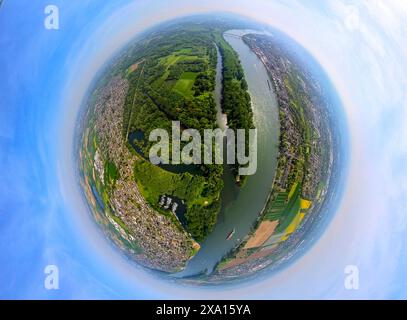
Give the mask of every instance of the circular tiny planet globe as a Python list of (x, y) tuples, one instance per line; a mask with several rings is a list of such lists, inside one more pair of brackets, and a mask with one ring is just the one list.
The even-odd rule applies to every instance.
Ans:
[(341, 111), (333, 90), (319, 65), (300, 45), (282, 33), (267, 26), (236, 16), (218, 14), (188, 17), (163, 23), (138, 35), (110, 62), (89, 90), (89, 96), (80, 119), (79, 167), (81, 187), (93, 216), (111, 241), (128, 257), (143, 267), (170, 278), (194, 284), (217, 283), (250, 278), (267, 270), (275, 270), (291, 261), (308, 247), (329, 221), (339, 199), (343, 170), (344, 137)]

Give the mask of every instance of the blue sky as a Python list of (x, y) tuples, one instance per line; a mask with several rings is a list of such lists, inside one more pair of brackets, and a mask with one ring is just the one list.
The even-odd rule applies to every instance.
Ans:
[[(42, 1), (5, 0), (0, 10), (0, 166), (0, 298), (197, 298), (201, 297), (274, 298), (407, 298), (407, 281), (404, 271), (407, 263), (406, 240), (407, 213), (403, 199), (407, 191), (407, 128), (402, 121), (407, 118), (407, 101), (405, 91), (407, 83), (407, 46), (403, 38), (407, 31), (407, 6), (404, 1), (312, 1), (310, 5), (300, 1), (238, 0), (234, 1), (210, 0), (201, 3), (193, 1), (71, 1), (62, 0)], [(231, 288), (206, 288), (178, 287), (152, 278), (127, 261), (109, 244), (91, 219), (82, 202), (74, 176), (74, 165), (71, 154), (76, 116), (83, 98), (92, 80), (103, 64), (138, 32), (161, 21), (188, 14), (211, 11), (229, 11), (242, 14), (269, 24), (293, 37), (315, 57), (325, 70), (338, 91), (347, 115), (351, 139), (351, 157), (349, 181), (342, 204), (323, 236), (307, 254), (282, 272), (268, 279)], [(60, 290), (50, 291), (44, 289), (44, 267), (50, 264), (58, 265), (60, 272)], [(53, 31), (44, 29), (44, 9), (49, 3), (60, 7), (60, 30)], [(343, 268), (350, 263), (360, 268), (360, 288), (356, 291), (345, 290)]]

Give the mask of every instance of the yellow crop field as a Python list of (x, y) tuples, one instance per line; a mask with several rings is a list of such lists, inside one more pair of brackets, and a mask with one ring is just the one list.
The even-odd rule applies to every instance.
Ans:
[(306, 212), (310, 207), (312, 203), (311, 201), (300, 198), (300, 209), (297, 214), (292, 221), (289, 226), (285, 229), (284, 234), (281, 239), (281, 241), (285, 241), (288, 239), (289, 235), (293, 233), (298, 227), (301, 223), (305, 216)]
[(313, 202), (308, 200), (302, 199), (300, 201), (300, 205), (301, 209), (309, 209), (312, 203)]

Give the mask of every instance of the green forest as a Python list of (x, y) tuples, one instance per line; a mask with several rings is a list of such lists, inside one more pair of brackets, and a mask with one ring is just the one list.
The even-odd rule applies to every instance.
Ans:
[[(204, 129), (217, 129), (216, 116), (216, 105), (214, 97), (217, 57), (217, 44), (224, 64), (223, 75), (222, 109), (228, 116), (228, 126), (233, 129), (244, 129), (253, 128), (251, 105), (243, 70), (237, 55), (223, 38), (221, 29), (210, 29), (206, 26), (184, 29), (181, 25), (164, 33), (157, 34), (140, 41), (120, 63), (117, 67), (125, 71), (123, 75), (127, 78), (130, 84), (124, 107), (123, 124), (123, 136), (132, 152), (137, 152), (140, 156), (135, 167), (135, 178), (142, 193), (152, 207), (160, 211), (157, 205), (160, 195), (166, 194), (176, 196), (185, 201), (187, 208), (186, 216), (188, 230), (197, 241), (202, 241), (215, 225), (221, 205), (221, 192), (223, 188), (223, 165), (200, 165), (195, 171), (178, 173), (151, 164), (146, 157), (153, 143), (148, 140), (151, 131), (157, 128), (161, 128), (171, 132), (171, 121), (181, 121), (181, 130), (191, 128), (199, 130), (202, 134)], [(114, 168), (110, 168), (110, 180), (114, 181)], [(142, 137), (134, 139), (133, 132), (140, 132)], [(231, 169), (237, 174), (238, 166)], [(133, 140), (128, 139), (131, 135)]]
[[(223, 75), (222, 98), (222, 108), (228, 117), (228, 126), (232, 129), (246, 129), (246, 133), (248, 133), (248, 129), (254, 129), (253, 116), (251, 105), (251, 99), (248, 90), (248, 86), (244, 76), (243, 68), (242, 67), (237, 54), (227, 42), (222, 37), (218, 37), (218, 45), (222, 56), (223, 64)], [(241, 176), (239, 184), (243, 185), (248, 176)], [(236, 177), (239, 166), (236, 161), (236, 164), (233, 168), (233, 171)], [(245, 139), (246, 147), (247, 151), (249, 146), (248, 134)]]

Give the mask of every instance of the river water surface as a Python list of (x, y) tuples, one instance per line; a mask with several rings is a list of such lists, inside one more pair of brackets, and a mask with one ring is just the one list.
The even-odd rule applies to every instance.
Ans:
[[(279, 128), (277, 100), (273, 90), (269, 85), (269, 77), (266, 69), (262, 63), (243, 41), (240, 36), (252, 32), (244, 30), (231, 30), (224, 33), (224, 38), (238, 54), (241, 61), (249, 88), (252, 104), (255, 125), (258, 131), (258, 153), (257, 172), (248, 178), (243, 188), (239, 189), (236, 185), (232, 174), (227, 166), (224, 167), (224, 188), (222, 192), (222, 208), (216, 226), (201, 245), (201, 249), (196, 256), (191, 259), (184, 271), (175, 275), (180, 278), (204, 273), (211, 273), (218, 262), (229, 252), (240, 243), (251, 230), (265, 204), (273, 182), (277, 161)], [(218, 59), (215, 96), (218, 108), (218, 123), (221, 128), (225, 128), (225, 119), (222, 115), (220, 108), (222, 85), (222, 60), (218, 51)], [(234, 228), (236, 231), (230, 240), (225, 239)]]

